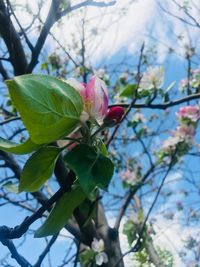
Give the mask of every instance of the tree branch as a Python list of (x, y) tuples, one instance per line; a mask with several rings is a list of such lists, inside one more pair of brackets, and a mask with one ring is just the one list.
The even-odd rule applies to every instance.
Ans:
[(0, 59), (0, 72), (3, 78), (3, 80), (5, 80), (9, 79), (9, 78), (8, 74), (1, 61)]
[[(135, 103), (130, 106), (133, 108), (143, 108), (156, 109), (160, 109), (164, 110), (170, 107), (179, 105), (186, 102), (193, 100), (198, 99), (200, 98), (200, 93), (198, 93), (196, 94), (190, 95), (176, 100), (174, 101), (170, 101), (165, 103), (157, 104), (147, 104), (143, 103), (139, 104), (135, 104)], [(109, 107), (111, 108), (112, 107), (119, 106), (127, 108), (129, 107), (129, 104), (124, 104), (119, 103), (119, 104), (110, 105)]]
[(20, 75), (24, 74), (27, 66), (27, 62), (24, 50), (21, 43), (20, 38), (14, 27), (12, 22), (10, 18), (9, 10), (8, 9), (5, 5), (3, 0), (0, 0), (0, 33), (6, 45), (10, 55), (10, 60), (12, 64), (14, 70), (14, 74), (16, 75)]
[(30, 216), (26, 217), (24, 221), (19, 225), (13, 228), (10, 228), (5, 226), (1, 226), (0, 229), (0, 240), (2, 243), (2, 240), (7, 239), (13, 239), (20, 238), (28, 229), (33, 222), (42, 217), (43, 213), (49, 209), (65, 192), (61, 187), (45, 204), (44, 204), (34, 213)]
[(34, 68), (38, 62), (38, 59), (41, 51), (51, 28), (54, 24), (56, 22), (62, 17), (67, 14), (81, 7), (88, 6), (93, 6), (104, 7), (114, 5), (116, 1), (111, 1), (110, 3), (100, 2), (96, 2), (92, 0), (88, 0), (73, 6), (72, 7), (70, 6), (63, 11), (60, 11), (60, 5), (62, 1), (60, 0), (52, 0), (52, 1), (48, 15), (36, 44), (33, 50), (31, 60), (27, 68), (26, 73), (31, 73)]
[(8, 248), (11, 254), (12, 258), (14, 258), (18, 263), (21, 267), (31, 267), (31, 264), (22, 256), (18, 253), (16, 248), (11, 240), (6, 239), (2, 239), (4, 240), (1, 240), (2, 244)]
[(32, 266), (35, 267), (40, 267), (42, 263), (42, 262), (48, 253), (49, 253), (50, 249), (56, 240), (58, 236), (58, 234), (56, 235), (54, 235), (49, 242), (44, 250), (39, 257), (37, 262)]

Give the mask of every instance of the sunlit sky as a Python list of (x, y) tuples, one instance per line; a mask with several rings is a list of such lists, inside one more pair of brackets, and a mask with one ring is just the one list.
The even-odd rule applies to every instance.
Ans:
[[(166, 71), (170, 76), (171, 81), (177, 79), (184, 77), (185, 59), (185, 47), (192, 39), (192, 46), (199, 48), (199, 31), (194, 27), (188, 27), (175, 18), (164, 13), (160, 8), (158, 3), (175, 15), (182, 16), (181, 10), (176, 7), (170, 0), (138, 0), (134, 1), (128, 0), (117, 0), (115, 5), (108, 8), (89, 7), (81, 11), (74, 11), (72, 16), (64, 18), (59, 26), (55, 25), (51, 31), (62, 44), (64, 46), (69, 46), (72, 41), (71, 37), (73, 33), (75, 39), (79, 40), (80, 36), (79, 26), (83, 18), (89, 22), (85, 33), (86, 37), (86, 51), (90, 58), (90, 62), (96, 66), (100, 66), (102, 62), (110, 64), (114, 61), (119, 60), (125, 54), (133, 56), (139, 52), (142, 42), (145, 42), (147, 46), (157, 40), (158, 44), (157, 51), (157, 64), (163, 64), (167, 67)], [(179, 259), (178, 252), (174, 249), (174, 245), (180, 249), (183, 244), (180, 238), (180, 234), (185, 238), (189, 231), (193, 232), (197, 229), (189, 229), (185, 230), (182, 226), (177, 223), (173, 224), (170, 228), (166, 229), (169, 225), (161, 216), (158, 216), (157, 226), (158, 236), (156, 242), (163, 247), (167, 246), (172, 252), (175, 258), (177, 267), (185, 266)], [(13, 209), (1, 208), (1, 212), (5, 211), (5, 216), (0, 218), (0, 225), (5, 224), (10, 226), (14, 226), (21, 221), (25, 214), (19, 214), (19, 209), (16, 209), (13, 213)], [(30, 261), (38, 255), (41, 250), (40, 242), (35, 241), (40, 244), (36, 247), (33, 238), (24, 250), (24, 253)], [(30, 17), (22, 11), (16, 13), (23, 26), (29, 25)], [(36, 1), (17, 0), (16, 2), (24, 5), (27, 2), (31, 7), (33, 13), (37, 13), (37, 8)], [(60, 244), (56, 249), (55, 254), (55, 263), (57, 263), (60, 254), (63, 249), (63, 241), (61, 237)], [(49, 6), (50, 1), (46, 1), (46, 6), (41, 13), (42, 20), (44, 20)], [(169, 48), (175, 49), (175, 53), (169, 64), (168, 53)], [(47, 41), (50, 50), (55, 49), (55, 43), (50, 37)], [(121, 233), (123, 248), (126, 248), (124, 236)], [(96, 31), (97, 34), (95, 38), (90, 38), (91, 33)], [(0, 255), (8, 250), (4, 248), (0, 247)], [(132, 267), (127, 256), (127, 262), (126, 267)], [(74, 5), (80, 2), (75, 0), (70, 2)], [(181, 173), (175, 173), (173, 177), (181, 176)], [(196, 0), (194, 3), (199, 6), (200, 1)], [(31, 36), (36, 37), (36, 32), (33, 32)], [(191, 11), (196, 15), (197, 9)], [(182, 3), (182, 0), (177, 0), (178, 3)], [(175, 36), (180, 36), (179, 41)], [(176, 77), (172, 78), (174, 72)], [(71, 53), (73, 57), (73, 51)]]

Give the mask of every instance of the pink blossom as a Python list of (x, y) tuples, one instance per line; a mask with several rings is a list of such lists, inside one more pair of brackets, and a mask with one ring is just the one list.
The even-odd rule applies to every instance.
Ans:
[(186, 79), (182, 79), (180, 82), (179, 87), (180, 91), (183, 91), (187, 88), (188, 84), (188, 80)]
[(181, 120), (186, 119), (190, 120), (192, 122), (197, 122), (200, 117), (200, 113), (199, 108), (198, 106), (184, 106), (186, 107), (181, 107), (177, 113), (176, 112), (177, 117)]
[(178, 126), (174, 132), (173, 130), (173, 135), (171, 136), (163, 142), (162, 149), (163, 152), (170, 153), (170, 151), (175, 151), (176, 148), (179, 143), (184, 142), (188, 145), (190, 146), (193, 144), (193, 140), (195, 133), (195, 129), (192, 125), (182, 124)]
[(139, 178), (136, 172), (130, 171), (128, 168), (126, 171), (122, 171), (120, 174), (120, 177), (122, 181), (127, 183), (128, 184), (133, 185), (137, 182)]
[(193, 139), (193, 138), (195, 134), (195, 128), (191, 125), (181, 124), (181, 125), (177, 127), (176, 132), (175, 130), (174, 135), (187, 142), (189, 142), (189, 140)]
[(74, 88), (79, 92), (83, 100), (84, 104), (84, 111), (90, 116), (87, 118), (92, 118), (100, 122), (101, 122), (107, 113), (108, 105), (108, 94), (106, 85), (103, 80), (102, 80), (96, 76), (93, 76), (87, 84), (78, 82), (77, 80), (73, 79), (68, 79), (66, 82)]

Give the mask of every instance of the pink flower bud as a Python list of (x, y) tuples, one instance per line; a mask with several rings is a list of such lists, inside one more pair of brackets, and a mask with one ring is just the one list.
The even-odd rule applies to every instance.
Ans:
[(108, 105), (108, 94), (106, 85), (103, 80), (102, 80), (96, 76), (93, 76), (87, 84), (78, 82), (74, 79), (70, 79), (66, 81), (66, 82), (79, 92), (83, 100), (84, 104), (84, 110), (89, 116), (89, 118), (92, 118), (100, 122), (101, 122), (107, 113)]
[(117, 106), (115, 107), (111, 107), (108, 112), (105, 118), (104, 119), (104, 124), (108, 125), (109, 126), (113, 126), (118, 123), (120, 123), (122, 119), (125, 112), (125, 109), (123, 107)]

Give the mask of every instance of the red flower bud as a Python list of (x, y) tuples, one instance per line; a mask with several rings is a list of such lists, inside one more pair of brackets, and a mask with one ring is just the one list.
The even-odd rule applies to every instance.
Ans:
[(108, 126), (113, 126), (118, 123), (120, 123), (122, 119), (125, 112), (125, 109), (123, 107), (117, 106), (115, 107), (111, 107), (108, 112), (105, 118), (104, 119), (104, 124)]

